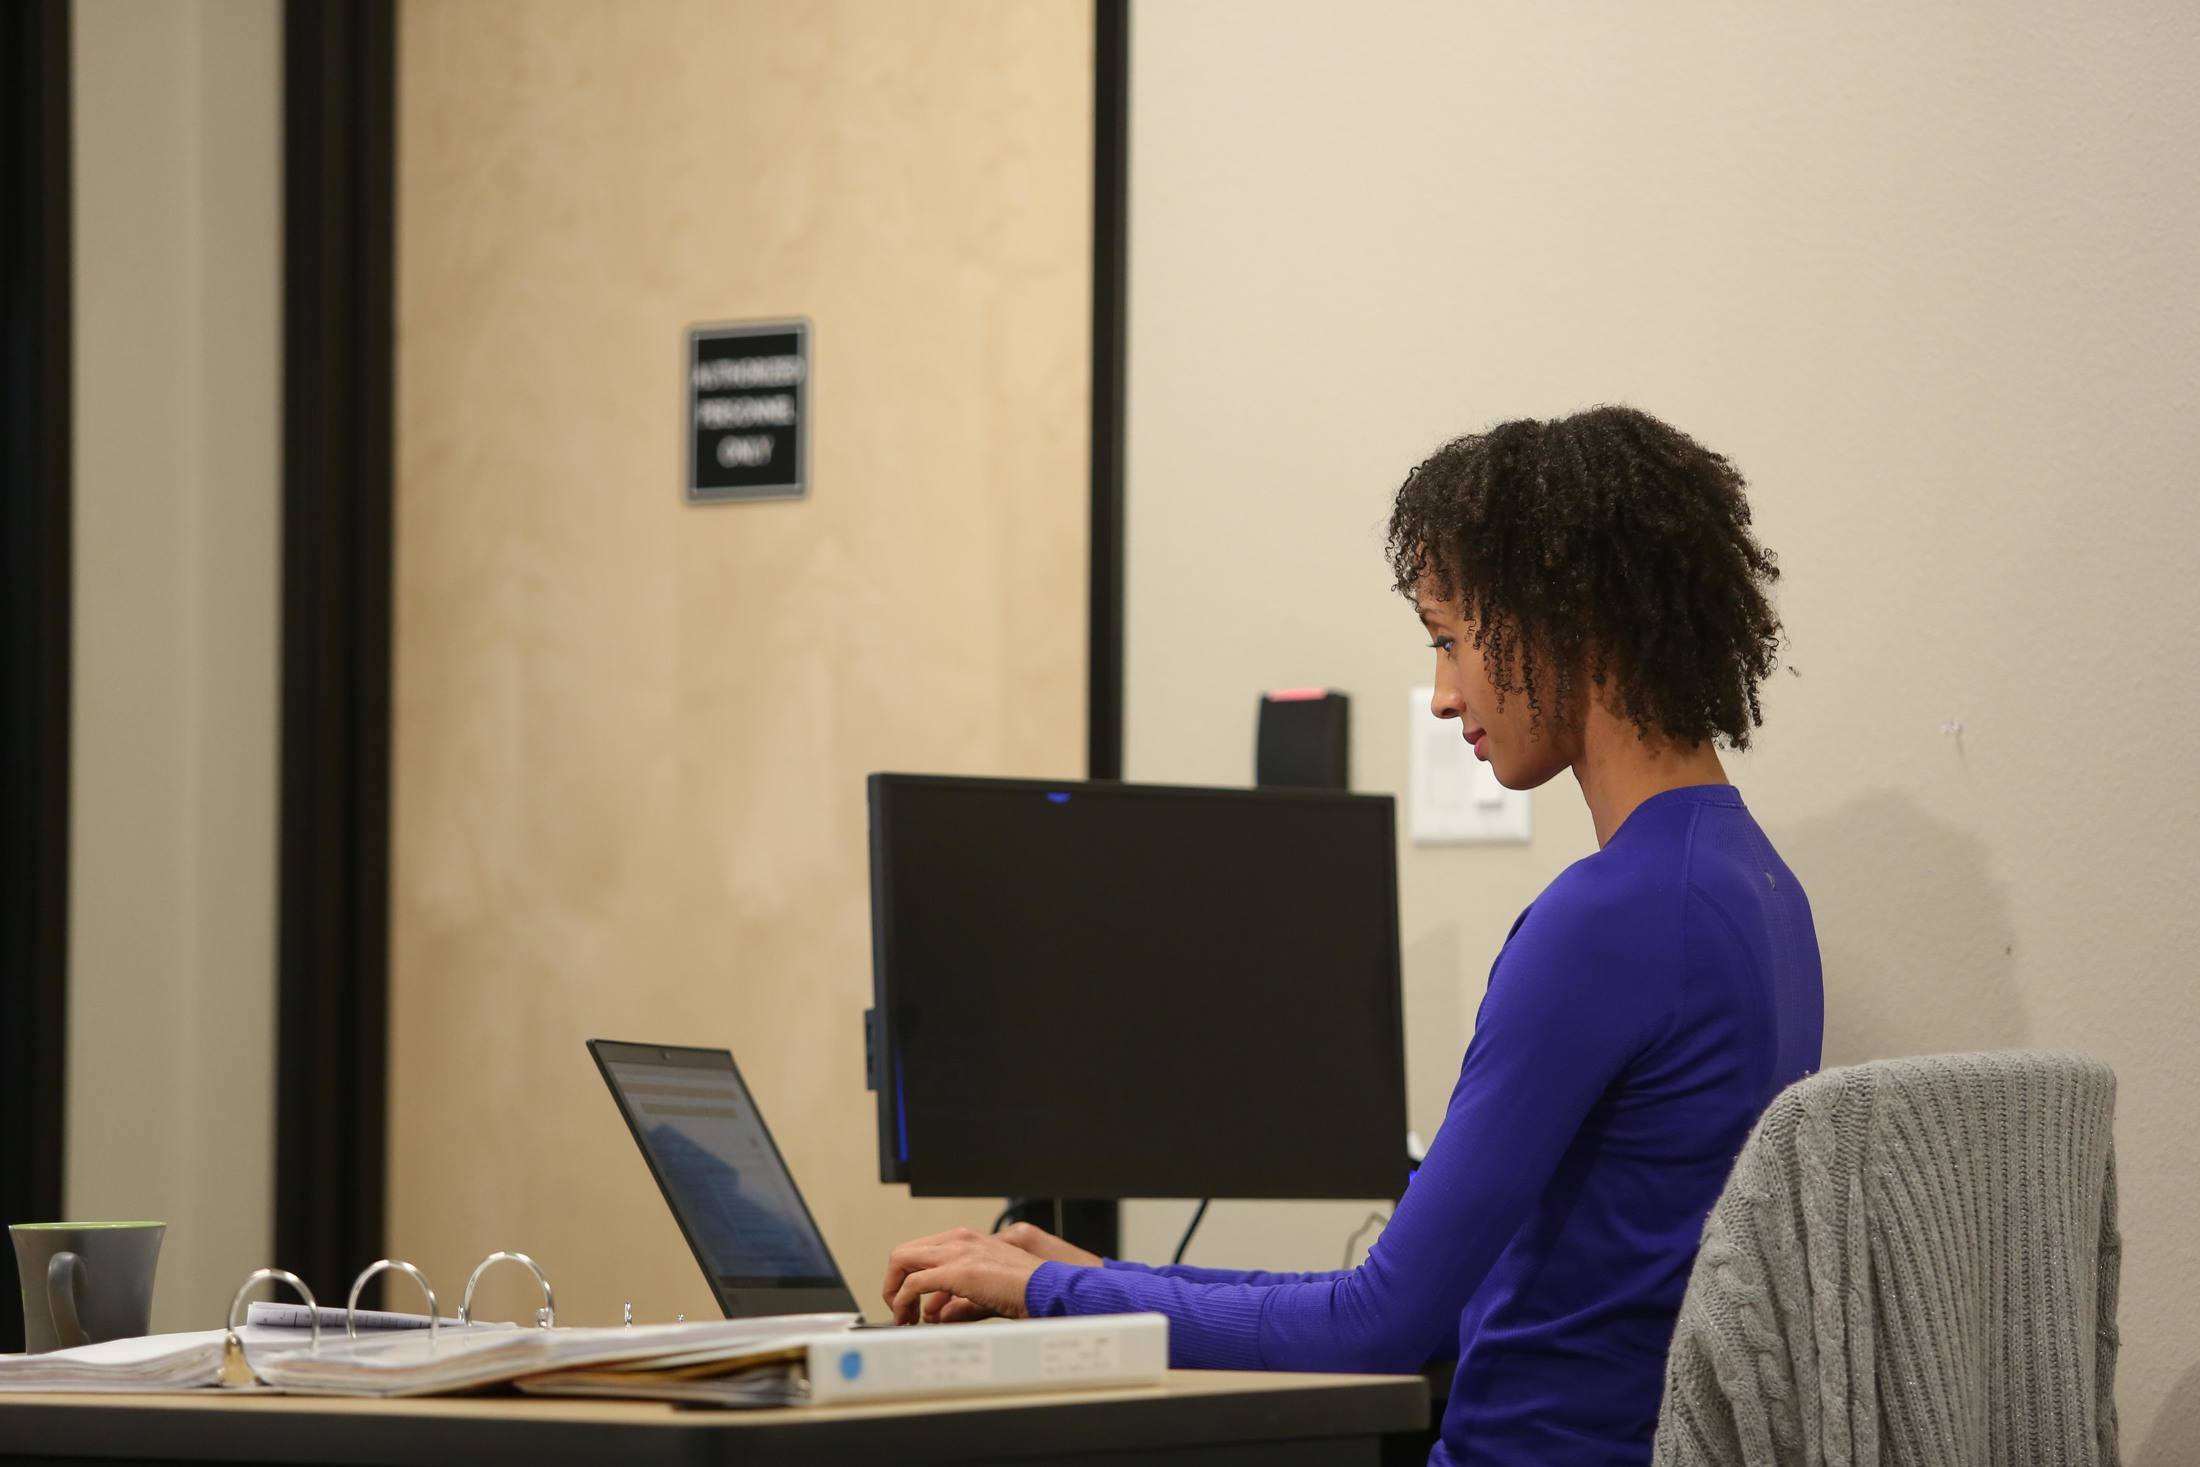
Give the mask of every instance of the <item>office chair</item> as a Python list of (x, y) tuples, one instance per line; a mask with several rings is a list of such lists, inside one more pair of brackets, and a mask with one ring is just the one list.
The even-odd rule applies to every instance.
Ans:
[(1881, 1467), (2112, 1467), (2119, 1461), (2113, 1388), (2119, 1260), (2112, 1135), (2115, 1077), (2106, 1064), (2073, 1054), (2006, 1051), (1890, 1060), (1824, 1071), (1782, 1091), (1748, 1140), (1706, 1227), (1671, 1347), (1653, 1460), (1661, 1467)]

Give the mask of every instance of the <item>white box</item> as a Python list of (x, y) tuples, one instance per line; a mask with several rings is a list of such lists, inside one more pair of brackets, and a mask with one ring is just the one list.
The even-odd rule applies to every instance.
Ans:
[(1158, 1313), (858, 1330), (807, 1341), (810, 1400), (812, 1404), (1160, 1384), (1168, 1367), (1167, 1319)]

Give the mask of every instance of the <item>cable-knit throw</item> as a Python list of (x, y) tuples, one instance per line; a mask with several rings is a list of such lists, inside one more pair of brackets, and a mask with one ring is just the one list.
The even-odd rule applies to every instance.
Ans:
[(2012, 1051), (1892, 1060), (1824, 1071), (1782, 1091), (1752, 1133), (1706, 1225), (1671, 1347), (1653, 1460), (1667, 1467), (2114, 1467), (2119, 1461), (2113, 1388), (2119, 1261), (2111, 1132), (2115, 1079), (2104, 1063), (2070, 1054)]

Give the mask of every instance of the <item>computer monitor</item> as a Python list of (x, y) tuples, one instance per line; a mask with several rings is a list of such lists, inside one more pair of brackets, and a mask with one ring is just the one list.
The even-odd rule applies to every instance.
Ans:
[(875, 996), (870, 1032), (883, 1178), (937, 1196), (1348, 1198), (1396, 1196), (1405, 1184), (1405, 1103), (1393, 800), (1384, 795), (881, 775), (869, 780)]

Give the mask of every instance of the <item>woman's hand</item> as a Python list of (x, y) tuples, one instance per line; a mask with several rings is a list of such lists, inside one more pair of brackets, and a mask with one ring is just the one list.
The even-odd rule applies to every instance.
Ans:
[(930, 1321), (951, 1322), (992, 1316), (1024, 1318), (1026, 1285), (1043, 1259), (999, 1237), (960, 1228), (900, 1245), (891, 1252), (883, 1292), (896, 1324), (914, 1324), (920, 1316)]
[(1083, 1267), (1101, 1267), (1103, 1262), (1101, 1257), (1066, 1241), (1028, 1222), (1016, 1222), (1000, 1230), (995, 1236), (1040, 1259)]

